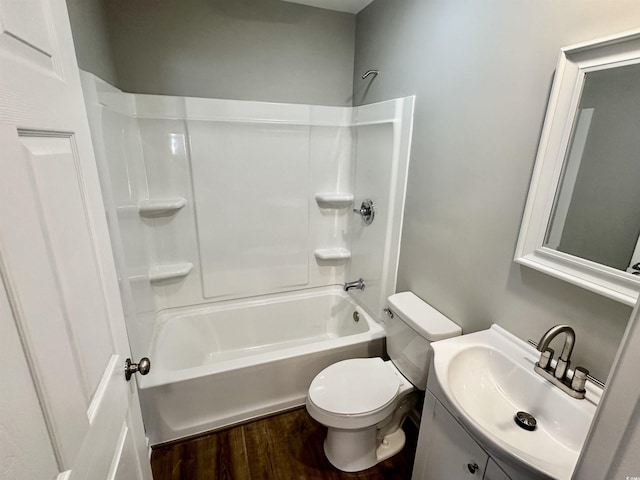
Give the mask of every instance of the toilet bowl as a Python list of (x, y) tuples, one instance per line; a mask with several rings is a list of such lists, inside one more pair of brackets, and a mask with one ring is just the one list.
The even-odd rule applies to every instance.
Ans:
[[(408, 412), (415, 404), (415, 387), (400, 374), (391, 361), (384, 362), (380, 357), (351, 359), (335, 363), (324, 370), (312, 381), (307, 398), (307, 410), (312, 417), (329, 428), (328, 435), (324, 443), (325, 454), (331, 463), (339, 469), (348, 472), (364, 470), (395, 454), (403, 448), (405, 441), (404, 432), (399, 428), (400, 418), (395, 427), (390, 429), (396, 435), (385, 439), (381, 431), (393, 421), (393, 414)], [(401, 403), (405, 407), (401, 412), (398, 408)]]
[(428, 367), (430, 342), (459, 335), (462, 329), (410, 292), (403, 292), (389, 297), (389, 306), (393, 316), (387, 324), (387, 348), (391, 360), (385, 361), (380, 358), (360, 358), (344, 360), (328, 366), (315, 377), (309, 388), (306, 403), (307, 410), (311, 417), (329, 428), (324, 444), (325, 455), (332, 465), (345, 472), (353, 472), (367, 469), (399, 452), (405, 444), (405, 435), (401, 426), (407, 415), (416, 404), (419, 390), (425, 390)]

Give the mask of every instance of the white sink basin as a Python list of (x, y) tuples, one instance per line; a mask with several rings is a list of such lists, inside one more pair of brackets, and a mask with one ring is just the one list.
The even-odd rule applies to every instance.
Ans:
[[(439, 342), (432, 344), (434, 353), (433, 368), (435, 375), (431, 375), (429, 388), (440, 389), (445, 401), (452, 412), (492, 455), (517, 468), (522, 467), (534, 473), (560, 479), (570, 479), (585, 439), (602, 392), (599, 388), (588, 382), (586, 399), (580, 400), (574, 399), (534, 372), (533, 367), (539, 356), (537, 350), (494, 324), (491, 329)], [(516, 424), (514, 416), (520, 410), (535, 416), (537, 429), (529, 432)]]

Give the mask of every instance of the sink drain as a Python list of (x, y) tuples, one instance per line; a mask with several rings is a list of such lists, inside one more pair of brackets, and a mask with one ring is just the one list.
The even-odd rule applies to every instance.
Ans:
[(525, 430), (530, 431), (534, 431), (537, 427), (537, 422), (534, 416), (526, 412), (522, 411), (518, 411), (515, 416), (514, 419), (517, 425)]

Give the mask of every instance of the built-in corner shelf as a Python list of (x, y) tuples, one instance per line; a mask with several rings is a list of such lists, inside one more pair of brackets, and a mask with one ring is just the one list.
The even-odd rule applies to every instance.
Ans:
[(181, 262), (179, 263), (169, 264), (152, 266), (149, 270), (148, 274), (150, 282), (156, 282), (164, 280), (181, 278), (186, 276), (193, 270), (193, 264), (190, 262)]
[(347, 207), (353, 203), (354, 199), (354, 195), (350, 193), (332, 192), (324, 192), (322, 193), (316, 193), (315, 198), (317, 203), (320, 208), (334, 209), (343, 208)]
[(343, 261), (347, 260), (351, 258), (351, 252), (344, 248), (327, 248), (323, 249), (317, 249), (313, 252), (317, 260), (326, 261)]
[(139, 214), (144, 217), (157, 217), (170, 215), (175, 213), (186, 205), (186, 199), (182, 197), (177, 197), (173, 198), (141, 200), (138, 205)]

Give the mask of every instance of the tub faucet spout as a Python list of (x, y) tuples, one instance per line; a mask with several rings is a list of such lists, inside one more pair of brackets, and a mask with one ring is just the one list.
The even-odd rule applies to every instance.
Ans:
[(344, 291), (348, 291), (352, 289), (356, 289), (363, 290), (365, 289), (365, 282), (363, 278), (359, 278), (358, 280), (350, 282), (346, 282), (344, 285)]

